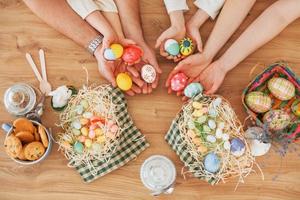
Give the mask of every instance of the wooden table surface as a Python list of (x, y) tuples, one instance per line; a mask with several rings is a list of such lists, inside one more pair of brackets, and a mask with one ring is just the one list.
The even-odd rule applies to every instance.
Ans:
[[(142, 184), (139, 177), (139, 170), (142, 163), (146, 158), (154, 154), (161, 154), (167, 156), (175, 163), (177, 172), (176, 188), (172, 195), (158, 197), (157, 199), (269, 199), (299, 199), (300, 193), (300, 167), (299, 152), (293, 151), (282, 159), (272, 150), (266, 155), (257, 159), (263, 170), (265, 177), (263, 182), (259, 174), (252, 173), (246, 180), (245, 184), (241, 184), (236, 192), (233, 191), (236, 183), (234, 179), (225, 184), (211, 186), (194, 178), (183, 179), (181, 172), (183, 165), (175, 154), (164, 140), (164, 136), (168, 129), (173, 118), (182, 105), (181, 99), (173, 95), (168, 95), (166, 90), (163, 86), (168, 73), (175, 64), (165, 60), (158, 55), (159, 62), (164, 71), (158, 88), (150, 95), (140, 95), (133, 97), (127, 97), (129, 105), (129, 111), (136, 124), (145, 135), (151, 146), (136, 159), (123, 167), (89, 184), (84, 184), (75, 170), (67, 167), (67, 161), (61, 153), (57, 151), (57, 145), (55, 145), (50, 156), (42, 163), (32, 167), (25, 167), (17, 165), (5, 154), (3, 145), (0, 146), (0, 199), (27, 199), (31, 200), (52, 199), (137, 199), (154, 199)], [(25, 59), (25, 52), (31, 52), (37, 61), (38, 55), (38, 49), (43, 48), (46, 52), (49, 79), (54, 88), (65, 83), (79, 87), (85, 83), (85, 76), (82, 69), (83, 65), (89, 70), (91, 82), (100, 84), (106, 81), (99, 76), (95, 60), (82, 48), (69, 39), (54, 30), (39, 19), (19, 0), (0, 0), (0, 91), (1, 95), (0, 122), (9, 122), (14, 119), (5, 110), (3, 104), (3, 93), (8, 87), (17, 82), (23, 82), (38, 86), (38, 83)], [(296, 73), (300, 75), (300, 18), (287, 27), (280, 35), (247, 58), (238, 67), (228, 74), (219, 92), (231, 102), (240, 119), (244, 120), (246, 115), (241, 104), (241, 93), (251, 79), (249, 73), (252, 67), (257, 63), (268, 64), (282, 59), (288, 61)], [(170, 24), (161, 0), (154, 0), (150, 1), (142, 0), (141, 5), (142, 20), (146, 39), (152, 46), (159, 34)], [(260, 13), (274, 1), (266, 0), (258, 0), (246, 19), (221, 52), (223, 52)], [(46, 126), (53, 127), (57, 119), (57, 113), (53, 112), (49, 106), (49, 99), (47, 99), (46, 108), (42, 120)], [(205, 42), (213, 26), (214, 22), (208, 22), (202, 27), (201, 32)], [(192, 8), (187, 14), (188, 19), (196, 8)], [(5, 136), (1, 133), (0, 142), (3, 143)]]

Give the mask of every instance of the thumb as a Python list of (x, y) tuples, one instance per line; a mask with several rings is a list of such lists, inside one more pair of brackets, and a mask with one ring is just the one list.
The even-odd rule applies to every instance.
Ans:
[(218, 89), (219, 88), (218, 84), (214, 83), (210, 89), (205, 93), (209, 95), (210, 95), (215, 93)]
[(169, 38), (171, 38), (169, 35), (168, 31), (166, 31), (162, 33), (158, 38), (155, 45), (155, 48), (158, 48), (163, 42), (164, 41)]
[(123, 39), (121, 42), (121, 43), (123, 46), (134, 45), (136, 44), (136, 42), (130, 39)]
[(198, 51), (202, 53), (203, 52), (203, 48), (202, 39), (200, 35), (200, 32), (198, 32), (196, 38), (195, 37)]

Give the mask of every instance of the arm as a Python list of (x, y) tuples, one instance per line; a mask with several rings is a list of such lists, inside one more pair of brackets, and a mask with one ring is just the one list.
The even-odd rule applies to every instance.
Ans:
[(215, 93), (222, 83), (228, 71), (232, 69), (240, 62), (251, 53), (270, 40), (278, 34), (290, 23), (299, 17), (300, 17), (300, 13), (299, 0), (279, 0), (262, 13), (244, 32), (233, 44), (224, 54), (220, 59), (214, 62), (206, 69), (200, 75), (198, 79), (204, 86), (208, 94)]
[(285, 27), (299, 17), (300, 17), (300, 9), (298, 0), (279, 0), (272, 5), (259, 16), (244, 32), (232, 45), (224, 54), (219, 60), (220, 62), (224, 64), (224, 68), (227, 72), (233, 68), (250, 54), (263, 45), (269, 41), (282, 31)]
[[(31, 0), (23, 0), (31, 10), (42, 19), (51, 26), (68, 37), (70, 38), (83, 47), (87, 47), (90, 41), (97, 37), (100, 34), (94, 29), (78, 15), (70, 8), (65, 0), (53, 0), (49, 1)], [(115, 80), (113, 73), (114, 68), (111, 63), (105, 63), (103, 57), (103, 53), (101, 50), (101, 44), (94, 53), (98, 63), (98, 68), (101, 74), (114, 86), (116, 85)]]
[[(151, 64), (156, 70), (157, 74), (162, 72), (157, 62), (154, 51), (147, 44), (144, 39), (143, 34), (139, 12), (139, 1), (137, 0), (115, 0), (116, 3), (119, 11), (119, 14), (124, 33), (126, 38), (134, 40), (143, 50), (144, 52), (143, 60), (147, 63)], [(158, 83), (158, 75), (156, 81), (149, 86), (146, 87), (147, 84), (144, 84), (143, 91), (143, 93), (150, 93), (152, 90), (152, 88), (156, 88)]]
[(24, 0), (25, 3), (34, 13), (51, 26), (63, 34), (70, 38), (83, 47), (87, 46), (89, 42), (99, 35), (96, 31), (76, 14), (69, 6), (65, 0), (53, 0), (49, 1), (31, 0)]
[(220, 14), (211, 34), (210, 35), (203, 52), (206, 56), (209, 61), (211, 62), (217, 53), (223, 46), (228, 40), (231, 36), (236, 30), (242, 22), (247, 15), (249, 11), (254, 4), (256, 0), (248, 0), (244, 1), (236, 0), (227, 0)]

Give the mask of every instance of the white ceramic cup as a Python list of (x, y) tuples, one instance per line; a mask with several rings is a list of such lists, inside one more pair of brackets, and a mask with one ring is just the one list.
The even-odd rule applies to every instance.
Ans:
[[(38, 121), (30, 120), (33, 124), (37, 126), (41, 125), (45, 129), (48, 139), (49, 143), (47, 148), (46, 148), (45, 152), (39, 159), (32, 161), (26, 161), (15, 158), (10, 157), (11, 159), (20, 164), (25, 165), (31, 165), (36, 164), (42, 161), (50, 154), (52, 147), (52, 142), (53, 144), (52, 138), (50, 134), (51, 134), (47, 128), (46, 128), (40, 123)], [(6, 133), (6, 138), (11, 134), (13, 133), (13, 126), (7, 123), (3, 123), (5, 124), (2, 124), (2, 128)]]

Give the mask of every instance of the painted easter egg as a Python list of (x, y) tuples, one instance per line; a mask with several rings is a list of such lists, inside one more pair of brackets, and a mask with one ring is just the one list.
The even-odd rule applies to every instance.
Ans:
[(214, 120), (210, 119), (209, 121), (208, 119), (208, 125), (211, 129), (215, 129), (216, 127), (216, 122)]
[(144, 65), (141, 69), (141, 76), (143, 80), (147, 83), (151, 83), (150, 84), (154, 82), (156, 78), (156, 72), (153, 66), (148, 64)]
[(291, 107), (293, 113), (298, 117), (300, 117), (300, 100), (298, 99), (295, 101), (294, 101)]
[(203, 88), (201, 84), (199, 83), (190, 83), (184, 90), (184, 95), (187, 97), (191, 98), (203, 92)]
[(171, 89), (176, 92), (179, 91), (183, 90), (185, 87), (187, 83), (188, 77), (183, 73), (178, 73), (174, 75), (171, 80)]
[(122, 58), (125, 62), (129, 64), (133, 64), (138, 63), (143, 55), (143, 52), (141, 48), (135, 45), (130, 45), (126, 47), (125, 47), (122, 57)]
[(166, 52), (173, 56), (177, 56), (179, 54), (180, 50), (180, 49), (179, 45), (177, 41), (173, 39), (168, 39), (164, 44), (164, 48)]
[(286, 79), (278, 77), (274, 78), (273, 78), (268, 81), (268, 88), (273, 95), (280, 100), (284, 101), (287, 100), (288, 100), (295, 96), (295, 87), (291, 82)]
[(264, 115), (263, 120), (263, 121), (267, 126), (270, 130), (276, 131), (281, 130), (287, 127), (289, 124), (291, 120), (291, 119), (290, 115), (286, 112), (282, 110), (271, 110)]
[(74, 143), (73, 147), (75, 151), (75, 152), (79, 153), (83, 153), (84, 147), (82, 143), (77, 141), (76, 143), (75, 141), (75, 145)]
[(263, 113), (268, 111), (269, 110), (270, 110), (272, 103), (272, 101), (270, 97), (262, 92), (256, 91), (252, 92), (251, 92), (246, 95), (245, 101), (249, 108), (253, 111), (257, 113)]
[(210, 153), (206, 155), (204, 160), (204, 164), (205, 170), (207, 170), (209, 172), (214, 173), (218, 171), (220, 167), (220, 159), (218, 157), (215, 153)]
[(126, 91), (130, 89), (131, 89), (132, 85), (132, 80), (130, 76), (128, 74), (124, 73), (120, 73), (117, 75), (116, 82), (118, 87), (122, 90)]
[(193, 53), (194, 48), (193, 41), (189, 38), (187, 37), (181, 40), (179, 45), (180, 49), (180, 53), (185, 56), (187, 56)]
[(207, 135), (206, 140), (211, 143), (215, 143), (216, 141), (216, 137), (212, 135)]
[(244, 154), (245, 150), (245, 144), (242, 140), (238, 138), (235, 138), (231, 140), (230, 145), (230, 150), (233, 155), (237, 157), (238, 157)]
[(123, 47), (119, 44), (112, 44), (110, 47), (105, 49), (103, 55), (104, 53), (104, 58), (107, 60), (113, 61), (117, 59), (121, 58), (121, 57), (123, 54)]

